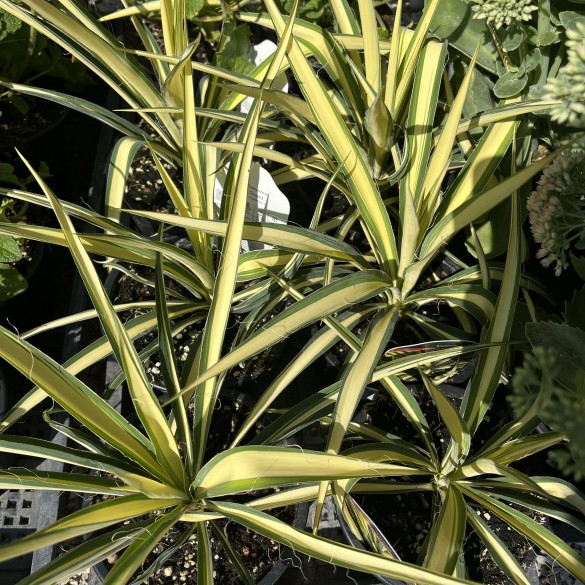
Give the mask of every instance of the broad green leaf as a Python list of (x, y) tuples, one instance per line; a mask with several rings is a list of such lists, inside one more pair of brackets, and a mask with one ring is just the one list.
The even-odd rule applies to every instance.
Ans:
[(497, 81), (493, 88), (494, 95), (502, 100), (516, 96), (525, 88), (529, 78), (526, 75), (518, 76), (518, 72), (507, 72)]
[(16, 262), (20, 260), (22, 256), (19, 246), (15, 239), (9, 236), (0, 236), (0, 263), (11, 263)]
[(469, 58), (471, 58), (480, 41), (480, 50), (477, 57), (477, 64), (491, 73), (496, 73), (496, 63), (500, 61), (499, 54), (486, 25), (485, 21), (472, 18), (472, 8), (462, 0), (441, 0), (430, 26), (430, 32), (442, 40), (448, 40), (449, 44)]
[[(26, 280), (15, 267), (0, 264), (0, 301), (6, 301), (27, 290), (28, 284)], [(11, 236), (6, 236), (11, 238)]]

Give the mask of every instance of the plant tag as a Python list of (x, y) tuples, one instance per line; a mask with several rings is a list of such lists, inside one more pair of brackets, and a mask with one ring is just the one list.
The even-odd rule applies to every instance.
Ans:
[[(287, 198), (278, 187), (269, 173), (257, 163), (253, 163), (249, 175), (249, 181), (245, 220), (249, 221), (267, 223), (286, 224), (290, 213), (290, 204)], [(214, 204), (216, 217), (219, 217), (221, 207), (224, 194), (224, 184), (227, 174), (227, 169), (221, 169), (216, 175), (214, 193)], [(242, 252), (272, 248), (272, 246), (243, 240), (241, 248)]]
[[(259, 65), (269, 57), (276, 52), (277, 48), (276, 44), (269, 40), (265, 40), (254, 46), (249, 57), (256, 67)], [(272, 89), (287, 92), (289, 88), (286, 75), (282, 73), (276, 77), (272, 86)], [(239, 111), (243, 113), (248, 113), (253, 103), (253, 98), (248, 97), (239, 104)]]

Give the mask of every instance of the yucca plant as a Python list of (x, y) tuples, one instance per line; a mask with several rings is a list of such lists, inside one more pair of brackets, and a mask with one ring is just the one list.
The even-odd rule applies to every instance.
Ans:
[[(32, 456), (54, 459), (82, 468), (101, 470), (107, 477), (97, 477), (86, 474), (7, 470), (2, 472), (0, 482), (3, 487), (62, 490), (109, 496), (106, 500), (68, 516), (50, 526), (0, 549), (1, 561), (86, 533), (89, 528), (106, 531), (62, 555), (21, 583), (53, 583), (83, 569), (120, 550), (126, 549), (106, 578), (106, 583), (127, 583), (166, 532), (182, 520), (194, 524), (198, 542), (197, 577), (199, 583), (213, 583), (213, 567), (209, 531), (217, 519), (229, 518), (308, 554), (348, 567), (436, 584), (453, 582), (450, 578), (322, 539), (299, 531), (266, 514), (263, 510), (308, 499), (303, 485), (316, 481), (399, 474), (420, 474), (421, 470), (362, 459), (267, 445), (231, 448), (206, 461), (202, 458), (218, 385), (214, 380), (201, 389), (208, 395), (195, 398), (195, 414), (192, 425), (187, 417), (188, 390), (181, 387), (172, 353), (171, 318), (187, 308), (168, 304), (165, 296), (163, 260), (160, 250), (156, 256), (157, 300), (151, 313), (123, 325), (102, 286), (89, 255), (92, 245), (77, 234), (68, 211), (30, 166), (58, 220), (61, 234), (70, 250), (104, 328), (106, 335), (62, 367), (17, 335), (0, 328), (4, 358), (38, 386), (33, 394), (49, 396), (84, 426), (81, 430), (58, 426), (76, 446), (63, 448), (43, 440), (12, 436), (4, 431), (0, 442), (3, 450)], [(242, 129), (243, 153), (234, 157), (231, 163), (240, 182), (235, 189), (235, 208), (241, 207), (240, 218), (233, 212), (227, 227), (227, 258), (221, 266), (204, 330), (199, 362), (205, 369), (217, 359), (225, 329), (217, 325), (229, 310), (238, 265), (228, 255), (239, 252), (246, 173), (249, 168), (262, 101), (255, 101)], [(124, 373), (139, 423), (135, 427), (74, 374), (100, 356), (113, 352)], [(161, 357), (169, 391), (174, 397), (170, 411), (164, 412), (154, 394), (132, 340), (138, 329), (158, 325)], [(300, 490), (283, 498), (278, 494), (242, 504), (231, 502), (229, 496), (295, 483)], [(292, 22), (266, 78), (268, 86), (291, 38)], [(3, 422), (3, 431), (20, 416), (13, 411)], [(244, 582), (254, 582), (240, 562), (238, 568)], [(224, 541), (230, 556), (234, 556), (228, 541)], [(137, 523), (119, 524), (137, 518)]]
[[(431, 0), (415, 32), (400, 28), (400, 4), (391, 42), (380, 42), (372, 3), (361, 1), (358, 21), (344, 1), (331, 2), (339, 33), (334, 34), (279, 13), (273, 1), (267, 0), (268, 15), (239, 15), (243, 20), (274, 28), (281, 39), (278, 53), (255, 71), (256, 79), (193, 63), (180, 3), (161, 2), (166, 56), (139, 26), (162, 89), (146, 78), (132, 55), (76, 4), (63, 0), (58, 7), (44, 0), (28, 0), (22, 5), (0, 0), (1, 6), (53, 38), (105, 79), (156, 133), (156, 139), (111, 112), (64, 96), (18, 86), (11, 87), (67, 103), (116, 127), (125, 134), (114, 155), (109, 194), (110, 212), (106, 219), (74, 206), (61, 204), (45, 189), (48, 199), (20, 192), (11, 195), (54, 207), (60, 216), (60, 230), (32, 229), (31, 235), (72, 248), (110, 340), (67, 363), (68, 376), (112, 349), (120, 361), (150, 445), (143, 445), (155, 460), (140, 452), (138, 463), (164, 494), (173, 496), (161, 533), (182, 516), (200, 522), (197, 531), (205, 539), (204, 522), (214, 513), (238, 520), (275, 539), (276, 524), (249, 506), (245, 509), (213, 498), (237, 490), (249, 491), (269, 469), (252, 456), (245, 458), (248, 477), (223, 477), (219, 460), (229, 473), (246, 431), (307, 364), (314, 361), (341, 339), (352, 349), (336, 385), (316, 392), (301, 409), (294, 408), (255, 441), (270, 444), (331, 408), (331, 429), (323, 459), (347, 462), (338, 454), (365, 386), (378, 379), (419, 427), (424, 423), (413, 399), (398, 378), (410, 367), (466, 353), (462, 340), (480, 339), (484, 344), (460, 417), (470, 434), (476, 432), (502, 374), (519, 285), (537, 287), (520, 273), (518, 190), (556, 155), (530, 165), (527, 148), (513, 149), (520, 116), (555, 104), (545, 101), (505, 103), (468, 121), (461, 118), (473, 66), (459, 87), (453, 88), (443, 72), (447, 56), (446, 45), (427, 38), (427, 28), (438, 3)], [(321, 319), (326, 325), (297, 358), (274, 380), (252, 412), (232, 450), (218, 457), (217, 483), (205, 480), (215, 465), (202, 463), (212, 412), (226, 370), (275, 344), (282, 338)], [(149, 315), (128, 324), (128, 335), (135, 336), (157, 324), (174, 422), (171, 428), (144, 380), (140, 362), (93, 275), (86, 252), (155, 266), (158, 274), (158, 304)], [(160, 170), (178, 215), (141, 211), (140, 215), (186, 230), (193, 244), (193, 254), (137, 236), (116, 223), (127, 170), (137, 146), (148, 143), (155, 161), (165, 158), (184, 168), (182, 194), (160, 164)], [(313, 177), (324, 182), (309, 228), (244, 222), (247, 175), (254, 154), (283, 165), (272, 176), (281, 184)], [(426, 275), (438, 267), (448, 242), (507, 198), (515, 203), (506, 265), (490, 265), (477, 247), (478, 265), (470, 267), (448, 253), (459, 272), (425, 285)], [(361, 569), (358, 559), (368, 559), (368, 570), (412, 581), (438, 583), (443, 577), (367, 553), (324, 552), (329, 543), (286, 529), (284, 539), (302, 551)], [(182, 383), (171, 365), (171, 330), (166, 316), (180, 317), (182, 310), (205, 314), (201, 343)], [(407, 360), (382, 360), (398, 320), (410, 324), (418, 340), (449, 341), (456, 346)], [(213, 175), (220, 162), (219, 149), (231, 154), (225, 215), (213, 219)], [(321, 502), (336, 480), (350, 477), (328, 473), (307, 478), (322, 483), (286, 493), (277, 503), (316, 498)], [(344, 216), (325, 222), (319, 216), (329, 189), (342, 191), (350, 206)], [(211, 73), (210, 111), (195, 107), (192, 69)], [(269, 89), (272, 78), (289, 67), (303, 93), (302, 99)], [(38, 387), (9, 414), (6, 425), (46, 393), (65, 399), (31, 370)], [(196, 301), (165, 303), (163, 273), (180, 281)], [(309, 144), (315, 153), (299, 163), (277, 149), (284, 139)], [(233, 310), (250, 313), (227, 354), (224, 345), (226, 328)], [(30, 373), (29, 347), (5, 333), (22, 371)], [(155, 539), (131, 546), (119, 570), (131, 575), (138, 547), (144, 553), (155, 545)], [(264, 115), (258, 101), (247, 117), (231, 110), (247, 94), (272, 106)], [(75, 236), (68, 215), (85, 219), (106, 233)], [(365, 235), (367, 247), (359, 252), (344, 240), (356, 222)], [(239, 256), (242, 238), (272, 245), (275, 249)], [(291, 297), (296, 302), (262, 327), (257, 326), (278, 302)], [(429, 467), (419, 461), (396, 471), (401, 475), (428, 475)], [(260, 445), (258, 458), (272, 465), (284, 452)], [(93, 431), (95, 421), (67, 401), (63, 405)], [(392, 474), (375, 453), (367, 452), (377, 475)], [(316, 59), (329, 75), (325, 82), (318, 77), (307, 58)], [(245, 290), (236, 289), (238, 278), (263, 277)], [(185, 405), (194, 398), (194, 427), (185, 420)], [(439, 306), (449, 307), (450, 324), (432, 314)], [(432, 566), (450, 573), (450, 559), (436, 558)], [(119, 437), (102, 436), (101, 428), (94, 431), (109, 443), (122, 448)], [(357, 324), (368, 325), (363, 340), (351, 332)], [(218, 265), (212, 253), (212, 237), (219, 237)], [(305, 477), (292, 461), (289, 479)], [(455, 470), (447, 464), (438, 474), (448, 479)], [(235, 124), (237, 132), (221, 130), (225, 121)], [(481, 137), (466, 135), (470, 128), (481, 128)], [(263, 146), (263, 141), (278, 142), (274, 151)], [(7, 554), (21, 554), (14, 544)], [(153, 509), (168, 507), (160, 499)]]

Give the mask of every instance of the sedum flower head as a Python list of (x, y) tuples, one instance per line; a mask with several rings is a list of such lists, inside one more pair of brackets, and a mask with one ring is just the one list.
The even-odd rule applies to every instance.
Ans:
[(509, 25), (513, 23), (519, 23), (523, 21), (530, 21), (533, 10), (537, 10), (537, 6), (533, 5), (531, 0), (472, 0), (472, 9), (475, 13), (474, 18), (481, 19), (485, 19), (487, 23), (498, 29), (503, 25)]
[(556, 122), (577, 127), (585, 128), (585, 22), (576, 20), (567, 31), (567, 39), (566, 43), (568, 63), (560, 69), (557, 77), (547, 81), (544, 90), (544, 99), (559, 100), (563, 103), (551, 108), (551, 119)]
[(531, 229), (534, 239), (540, 246), (537, 256), (545, 267), (554, 265), (557, 276), (568, 267), (567, 252), (573, 241), (585, 238), (585, 152), (581, 150), (572, 150), (560, 155), (544, 169), (536, 190), (528, 198), (527, 205)]

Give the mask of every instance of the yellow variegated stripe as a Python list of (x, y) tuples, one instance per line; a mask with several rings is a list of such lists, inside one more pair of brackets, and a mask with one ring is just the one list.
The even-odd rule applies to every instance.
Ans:
[(69, 217), (63, 209), (56, 197), (32, 167), (24, 160), (34, 177), (51, 203), (63, 231), (64, 236), (95, 308), (99, 311), (101, 321), (112, 346), (113, 351), (125, 372), (129, 390), (137, 413), (151, 441), (161, 467), (174, 488), (183, 489), (186, 481), (182, 461), (175, 441), (159, 403), (154, 393), (135, 349), (115, 312), (91, 261), (78, 236)]
[[(208, 371), (220, 362), (224, 338), (231, 310), (238, 269), (237, 259), (240, 253), (247, 199), (250, 167), (252, 163), (254, 143), (264, 102), (254, 100), (238, 140), (246, 145), (242, 155), (237, 154), (232, 161), (226, 182), (226, 192), (230, 213), (224, 241), (220, 247), (221, 259), (217, 274), (210, 311), (206, 323), (199, 353), (199, 360), (194, 362), (194, 367), (187, 375), (187, 388), (181, 391), (186, 394), (195, 388), (195, 413), (193, 439), (194, 473), (198, 470), (202, 462), (213, 409), (219, 389), (211, 375), (202, 381), (200, 374)], [(280, 64), (284, 58), (292, 30), (293, 14), (290, 25), (284, 32), (284, 37), (271, 62), (261, 87), (269, 88), (277, 75)], [(199, 380), (194, 384), (189, 382), (199, 374)]]
[(144, 143), (145, 141), (131, 137), (123, 137), (117, 141), (110, 157), (110, 161), (106, 187), (105, 206), (106, 218), (119, 223), (123, 199), (125, 192), (127, 176), (137, 151)]
[(518, 532), (535, 543), (553, 558), (559, 564), (580, 581), (585, 581), (585, 560), (571, 547), (556, 535), (528, 516), (479, 491), (467, 486), (461, 486), (461, 490), (472, 499), (498, 516)]
[[(365, 76), (375, 95), (379, 95), (382, 90), (380, 53), (378, 39), (378, 28), (376, 19), (376, 15), (373, 3), (368, 0), (359, 0), (358, 3), (360, 17), (361, 31), (364, 41), (364, 54)], [(371, 99), (366, 106), (371, 107), (374, 100)]]
[(110, 556), (127, 547), (138, 534), (145, 529), (145, 522), (138, 522), (131, 525), (119, 526), (114, 530), (90, 539), (60, 555), (32, 574), (19, 581), (19, 585), (44, 585), (65, 582), (71, 577), (84, 572), (88, 568), (96, 565)]
[(446, 476), (451, 472), (459, 465), (460, 461), (465, 460), (469, 452), (471, 444), (471, 436), (464, 422), (459, 413), (449, 400), (445, 397), (437, 386), (428, 377), (421, 373), (423, 380), (425, 386), (437, 408), (441, 418), (447, 429), (451, 438), (452, 449), (447, 452), (441, 466), (441, 473)]
[[(238, 273), (237, 282), (244, 282), (264, 277), (268, 274), (267, 269), (274, 272), (284, 267), (295, 257), (295, 253), (275, 249), (271, 250), (262, 250), (241, 254), (239, 260)], [(302, 266), (306, 266), (318, 264), (322, 261), (324, 256), (313, 254), (307, 256), (303, 259)]]
[(43, 547), (52, 545), (79, 536), (86, 535), (88, 526), (96, 531), (138, 516), (166, 508), (183, 504), (179, 499), (152, 499), (137, 494), (106, 501), (81, 510), (53, 523), (49, 526), (23, 538), (18, 539), (0, 547), (0, 562), (21, 556)]
[(152, 445), (115, 410), (80, 381), (63, 369), (55, 362), (27, 342), (0, 326), (0, 340), (3, 350), (3, 358), (28, 377), (78, 420), (94, 433), (149, 471), (156, 477), (163, 479), (165, 475), (164, 469), (156, 459)]
[(407, 135), (409, 160), (407, 173), (400, 183), (401, 197), (407, 188), (413, 196), (416, 211), (420, 213), (422, 194), (422, 188), (425, 178), (432, 141), (432, 132), (447, 51), (445, 44), (430, 40), (423, 45), (420, 54), (420, 59), (413, 85), (411, 101), (413, 105), (409, 108), (405, 131)]
[(394, 113), (396, 119), (399, 114), (406, 106), (407, 99), (410, 95), (412, 81), (418, 62), (422, 46), (426, 40), (429, 24), (439, 4), (439, 0), (431, 0), (425, 7), (422, 18), (417, 25), (413, 35), (401, 35), (400, 42), (406, 44), (405, 48), (401, 48), (401, 61), (398, 73), (399, 77), (398, 89), (397, 87)]
[[(351, 134), (349, 129), (333, 105), (322, 84), (307, 61), (297, 43), (293, 40), (287, 55), (307, 101), (316, 119), (318, 126), (335, 156), (337, 164), (342, 166), (342, 172), (348, 183), (354, 200), (360, 212), (373, 248), (386, 272), (393, 278), (397, 273), (397, 250), (394, 236), (387, 211), (372, 177), (369, 166)], [(285, 25), (279, 10), (273, 0), (267, 0), (266, 5), (279, 35), (282, 35)]]
[[(378, 271), (362, 271), (326, 286), (313, 293), (284, 311), (270, 322), (267, 326), (253, 335), (240, 345), (234, 349), (206, 371), (202, 372), (200, 376), (193, 384), (197, 384), (214, 377), (226, 370), (271, 346), (293, 332), (323, 317), (340, 310), (352, 304), (371, 298), (386, 289), (389, 284), (387, 277)], [(193, 389), (191, 384), (181, 392), (185, 393)]]
[(124, 485), (117, 481), (104, 478), (91, 477), (86, 474), (66, 472), (51, 472), (47, 471), (18, 469), (9, 471), (0, 471), (0, 490), (48, 490), (98, 494), (103, 494), (113, 496), (122, 496), (134, 493), (138, 490), (128, 486)]
[(126, 550), (120, 557), (109, 571), (102, 585), (118, 585), (122, 583), (127, 583), (137, 570), (142, 566), (148, 555), (156, 545), (180, 519), (181, 516), (187, 508), (187, 504), (182, 504), (160, 514), (139, 533), (134, 537)]
[(363, 551), (300, 531), (269, 515), (238, 504), (213, 502), (209, 507), (265, 536), (288, 546), (292, 546), (297, 551), (349, 569), (387, 576), (409, 582), (415, 582), (421, 585), (444, 585), (471, 584), (472, 582), (462, 580), (440, 574), (403, 562), (396, 561), (380, 555)]
[[(112, 353), (112, 349), (106, 337), (102, 337), (68, 360), (62, 367), (69, 373), (75, 375)], [(4, 433), (9, 427), (45, 399), (48, 394), (42, 389), (37, 387), (30, 391), (13, 406), (0, 420), (0, 433)], [(156, 325), (156, 314), (152, 313), (143, 315), (128, 322), (125, 326), (131, 339), (135, 339)], [(206, 309), (207, 305), (192, 305), (191, 307), (183, 305), (183, 307), (171, 309), (170, 313), (174, 317), (200, 309)], [(98, 313), (94, 310), (89, 312), (91, 317), (96, 317)], [(64, 319), (67, 323), (75, 320), (75, 315), (70, 318)], [(118, 305), (115, 310), (124, 310), (124, 305)], [(27, 334), (30, 336), (39, 330), (33, 330)], [(20, 339), (26, 339), (26, 335), (22, 335)], [(84, 319), (83, 314), (78, 320)]]
[(439, 514), (433, 523), (430, 534), (424, 566), (435, 571), (448, 574), (453, 574), (462, 551), (463, 541), (465, 535), (466, 517), (466, 508), (464, 499), (456, 487), (450, 485), (442, 496), (442, 500)]
[(426, 475), (427, 471), (404, 466), (379, 462), (292, 448), (262, 446), (234, 447), (219, 454), (201, 468), (192, 485), (196, 498), (207, 498), (286, 484), (328, 479), (333, 480), (355, 477), (359, 478), (364, 477)]
[(105, 22), (117, 19), (141, 15), (145, 16), (153, 12), (160, 12), (161, 6), (161, 0), (151, 0), (138, 5), (126, 7), (118, 10), (108, 15), (100, 17), (99, 22)]
[[(242, 238), (299, 252), (310, 253), (333, 257), (335, 259), (354, 263), (363, 268), (369, 267), (360, 254), (351, 246), (332, 237), (294, 226), (284, 225), (278, 225), (270, 223), (247, 222), (242, 225)], [(129, 213), (139, 215), (172, 225), (193, 229), (198, 229), (214, 235), (223, 236), (227, 234), (229, 223), (224, 221), (200, 220), (193, 218), (184, 218), (157, 212), (149, 212), (145, 211), (137, 212), (125, 210)]]
[[(25, 3), (33, 11), (30, 13), (13, 3), (6, 0), (0, 0), (0, 6), (42, 33), (72, 54), (112, 87), (129, 105), (136, 107), (147, 104), (152, 106), (163, 105), (160, 94), (136, 64), (130, 62), (118, 49), (119, 42), (112, 36), (107, 40), (89, 30), (81, 23), (46, 0), (29, 0)], [(167, 124), (174, 144), (179, 144), (179, 136), (172, 131), (174, 124), (168, 116), (163, 114), (162, 118)], [(146, 115), (147, 120), (156, 128), (156, 124)], [(46, 26), (43, 21), (50, 22), (54, 26)]]
[(506, 103), (490, 110), (479, 113), (468, 120), (460, 122), (457, 133), (462, 134), (472, 129), (493, 124), (530, 113), (542, 112), (562, 103), (557, 101), (537, 100), (530, 100), (517, 103)]
[(464, 202), (483, 190), (508, 149), (518, 125), (516, 121), (498, 123), (490, 126), (483, 135), (479, 143), (473, 151), (471, 156), (459, 173), (455, 181), (446, 194), (444, 199), (439, 208), (438, 215), (439, 219), (460, 207)]
[(408, 303), (416, 303), (420, 305), (441, 299), (448, 302), (453, 305), (460, 306), (472, 315), (482, 323), (488, 322), (492, 318), (494, 314), (495, 299), (493, 294), (480, 286), (471, 284), (472, 285), (460, 285), (452, 287), (447, 286), (433, 288), (410, 295), (407, 299)]
[(469, 522), (482, 541), (497, 564), (511, 580), (516, 585), (531, 585), (526, 574), (517, 560), (511, 553), (510, 550), (502, 541), (488, 526), (481, 517), (473, 508), (467, 505), (467, 518)]
[(201, 522), (197, 524), (197, 585), (213, 585), (214, 582), (213, 557), (211, 546), (211, 540), (205, 524)]
[(333, 420), (327, 443), (327, 453), (338, 453), (349, 423), (365, 388), (370, 383), (372, 373), (378, 362), (392, 334), (399, 315), (397, 308), (393, 307), (381, 311), (375, 316), (369, 327), (362, 347), (355, 359), (349, 366), (341, 381), (340, 391), (333, 414)]
[[(163, 254), (165, 272), (199, 297), (208, 298), (208, 291), (212, 288), (213, 278), (209, 271), (204, 267), (196, 262), (190, 254), (170, 244), (155, 242), (147, 238), (107, 235), (93, 235), (79, 234), (79, 239), (88, 252), (116, 258), (148, 266), (154, 267), (156, 251)], [(62, 246), (67, 246), (67, 238), (61, 230), (42, 226), (30, 226), (18, 224), (0, 224), (0, 232), (37, 241), (41, 241)]]
[(549, 432), (541, 434), (516, 439), (491, 449), (483, 450), (477, 455), (483, 459), (487, 457), (498, 464), (505, 465), (534, 454), (558, 444), (565, 439), (564, 435), (559, 432)]
[[(275, 379), (261, 395), (246, 418), (232, 444), (233, 447), (240, 442), (253, 425), (272, 403), (289, 385), (303, 371), (338, 340), (338, 334), (335, 330), (328, 328), (323, 328), (311, 340), (296, 357)], [(349, 330), (373, 310), (365, 308), (341, 320), (341, 324)]]
[(420, 200), (419, 210), (424, 218), (421, 222), (425, 231), (430, 222), (436, 210), (440, 191), (440, 187), (448, 170), (449, 163), (463, 109), (472, 77), (479, 46), (469, 65), (456, 97), (451, 107), (446, 121), (429, 163), (421, 190), (420, 196), (415, 197), (415, 200)]
[[(481, 341), (492, 342), (500, 344), (481, 353), (478, 358), (474, 375), (465, 392), (461, 411), (471, 433), (473, 434), (483, 418), (499, 383), (506, 356), (518, 295), (522, 258), (522, 213), (517, 189), (532, 175), (534, 170), (540, 168), (540, 161), (516, 173), (514, 148), (511, 165), (512, 177), (503, 181), (499, 185), (482, 194), (481, 198), (491, 193), (495, 199), (504, 191), (512, 193), (511, 208), (510, 233), (504, 273), (495, 308), (495, 313)], [(521, 182), (505, 187), (503, 185), (522, 175)], [(552, 160), (557, 152), (544, 159)]]
[(422, 244), (420, 256), (425, 256), (430, 253), (435, 252), (460, 230), (491, 210), (497, 205), (508, 198), (516, 190), (537, 174), (555, 158), (560, 153), (556, 152), (513, 174), (496, 185), (470, 200), (466, 201), (462, 206), (445, 216), (429, 231)]

